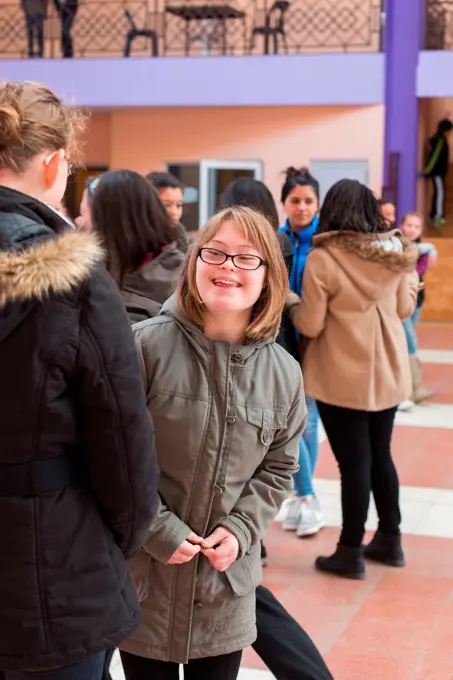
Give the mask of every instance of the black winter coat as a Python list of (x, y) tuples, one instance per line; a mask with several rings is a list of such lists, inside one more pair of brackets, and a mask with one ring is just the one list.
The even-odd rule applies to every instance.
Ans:
[(158, 476), (151, 419), (147, 410), (138, 361), (129, 323), (115, 284), (100, 262), (103, 254), (92, 234), (72, 232), (61, 217), (48, 207), (20, 193), (0, 187), (0, 670), (50, 668), (84, 660), (86, 656), (111, 648), (130, 635), (140, 624), (139, 605), (125, 562), (139, 547), (156, 512)]
[[(300, 352), (295, 330), (291, 322), (289, 314), (285, 311), (283, 311), (280, 329), (275, 341), (289, 352), (299, 363), (300, 360)], [(288, 272), (289, 273), (292, 267), (293, 251), (291, 240), (287, 234), (283, 232), (277, 231), (276, 233), (282, 252)]]

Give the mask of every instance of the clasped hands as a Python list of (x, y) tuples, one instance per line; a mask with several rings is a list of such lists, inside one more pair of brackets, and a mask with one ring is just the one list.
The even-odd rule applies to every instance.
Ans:
[(217, 527), (210, 536), (205, 539), (191, 532), (185, 541), (181, 544), (168, 561), (168, 564), (182, 564), (190, 561), (193, 557), (201, 552), (204, 556), (208, 558), (212, 566), (220, 572), (224, 571), (237, 559), (239, 551), (239, 542), (232, 532), (223, 527)]

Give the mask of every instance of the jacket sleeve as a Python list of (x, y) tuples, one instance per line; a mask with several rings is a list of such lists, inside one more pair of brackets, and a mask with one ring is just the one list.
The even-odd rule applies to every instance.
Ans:
[(430, 141), (431, 150), (429, 157), (428, 162), (423, 172), (427, 175), (431, 175), (435, 169), (441, 155), (442, 150), (445, 143), (447, 143), (445, 137), (441, 136), (434, 136)]
[(308, 255), (303, 277), (302, 294), (302, 299), (298, 305), (294, 296), (288, 296), (287, 304), (292, 324), (304, 336), (308, 338), (316, 338), (321, 334), (325, 327), (328, 305), (331, 274), (324, 252), (319, 249), (315, 249)]
[[(143, 542), (142, 548), (155, 559), (166, 564), (170, 558), (177, 549), (187, 538), (191, 532), (190, 528), (172, 512), (168, 508), (161, 497), (159, 496), (157, 512), (153, 521), (148, 528), (146, 536)], [(144, 349), (143, 344), (145, 340), (139, 326), (134, 328), (136, 347), (139, 358), (141, 372), (147, 391), (152, 379), (149, 362), (144, 360)]]
[(418, 293), (420, 289), (420, 284), (419, 277), (416, 271), (415, 272), (405, 273), (402, 277), (397, 292), (397, 312), (399, 317), (403, 320), (409, 317), (415, 311), (417, 302)]
[(289, 414), (287, 428), (278, 431), (262, 463), (257, 469), (253, 477), (245, 486), (241, 496), (230, 514), (218, 523), (232, 532), (239, 541), (239, 553), (238, 558), (243, 557), (263, 536), (280, 509), (282, 503), (291, 493), (293, 486), (292, 474), (298, 469), (299, 449), (299, 444), (306, 422), (307, 414), (303, 390), (302, 377), (299, 370), (298, 388)]
[(102, 514), (124, 555), (129, 557), (138, 550), (157, 509), (158, 497), (157, 490), (158, 476), (152, 420), (148, 412), (132, 332), (117, 287), (107, 272), (99, 267), (94, 273), (81, 299), (80, 334), (78, 364), (78, 408), (82, 424), (83, 447), (86, 454), (85, 462), (89, 478)]

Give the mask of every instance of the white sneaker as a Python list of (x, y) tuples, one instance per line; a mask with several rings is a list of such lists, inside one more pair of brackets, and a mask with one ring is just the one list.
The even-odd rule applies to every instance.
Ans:
[(301, 512), (300, 508), (302, 504), (299, 496), (294, 495), (287, 501), (285, 509), (286, 515), (282, 523), (282, 528), (286, 531), (297, 531), (298, 526), (300, 521)]
[(325, 518), (320, 508), (319, 503), (316, 497), (312, 496), (310, 498), (300, 503), (300, 518), (297, 530), (297, 537), (304, 537), (311, 536), (319, 532), (320, 529), (325, 526)]
[(415, 403), (412, 400), (408, 399), (404, 401), (399, 405), (397, 410), (401, 412), (407, 412), (411, 411), (415, 407)]

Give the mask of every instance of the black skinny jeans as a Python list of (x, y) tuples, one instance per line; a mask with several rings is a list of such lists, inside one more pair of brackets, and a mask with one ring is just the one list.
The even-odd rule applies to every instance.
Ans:
[[(242, 656), (242, 650), (234, 653), (219, 656), (190, 660), (188, 664), (184, 665), (184, 680), (200, 680), (204, 678), (215, 680), (236, 680), (238, 675)], [(179, 680), (179, 663), (165, 662), (137, 656), (121, 651), (121, 658), (126, 680)]]
[(379, 519), (379, 529), (382, 533), (392, 535), (398, 534), (401, 520), (399, 505), (399, 483), (396, 469), (391, 456), (391, 441), (396, 411), (397, 407), (377, 412), (370, 412), (348, 409), (317, 402), (320, 416), (341, 474), (341, 494), (343, 518), (343, 527), (340, 539), (340, 544), (351, 547), (360, 547), (363, 539), (368, 512), (371, 490), (373, 494)]

